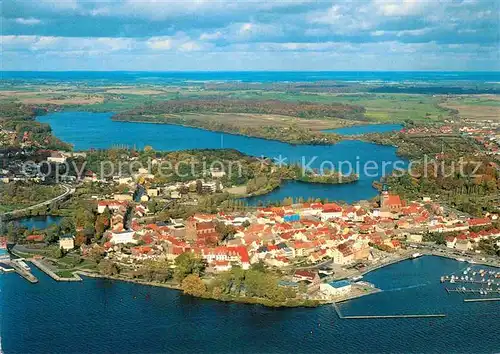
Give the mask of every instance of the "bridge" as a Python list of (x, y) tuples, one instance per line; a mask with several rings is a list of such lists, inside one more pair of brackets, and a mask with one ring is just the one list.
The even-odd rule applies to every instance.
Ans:
[(17, 213), (21, 213), (38, 208), (49, 205), (52, 203), (57, 202), (64, 199), (75, 192), (75, 188), (73, 188), (69, 185), (61, 184), (61, 186), (64, 190), (64, 192), (60, 195), (51, 199), (44, 201), (28, 207), (11, 211), (0, 214), (0, 218), (6, 216), (13, 215)]

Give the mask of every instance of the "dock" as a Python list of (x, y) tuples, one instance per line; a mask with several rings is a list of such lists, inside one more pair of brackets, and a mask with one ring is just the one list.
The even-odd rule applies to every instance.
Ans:
[(362, 315), (346, 316), (342, 315), (341, 311), (336, 303), (332, 303), (337, 314), (340, 319), (391, 319), (414, 318), (442, 318), (447, 316), (444, 314), (409, 314), (405, 315), (401, 314), (397, 315)]
[(341, 317), (344, 319), (388, 319), (409, 318), (439, 318), (446, 317), (446, 315), (444, 314), (411, 314), (407, 315), (379, 315), (357, 316), (347, 316)]
[(489, 284), (496, 285), (497, 283), (496, 281), (488, 280), (472, 280), (458, 279), (454, 279), (454, 281), (450, 281), (450, 279), (444, 279), (440, 282), (445, 283), (445, 282), (452, 283), (460, 283), (479, 284)]
[(468, 299), (464, 299), (464, 302), (481, 302), (496, 301), (500, 301), (500, 298), (496, 297), (498, 298), (482, 298)]
[(29, 269), (26, 269), (21, 266), (17, 263), (15, 262), (11, 262), (10, 264), (16, 273), (20, 275), (20, 276), (28, 281), (33, 284), (35, 284), (39, 282), (39, 280), (33, 275)]
[[(453, 289), (445, 288), (448, 294), (452, 292), (454, 292), (464, 294), (470, 293), (475, 294), (483, 294), (482, 291), (484, 292), (484, 289), (467, 289), (459, 288)], [(498, 290), (487, 290), (487, 293), (498, 294), (500, 294), (500, 289)]]

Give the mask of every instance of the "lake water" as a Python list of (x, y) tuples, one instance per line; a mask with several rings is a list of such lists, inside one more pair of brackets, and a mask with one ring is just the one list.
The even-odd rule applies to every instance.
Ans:
[(314, 71), (226, 71), (211, 72), (209, 71), (175, 72), (106, 71), (60, 71), (56, 72), (24, 71), (1, 71), (3, 80), (37, 80), (45, 82), (56, 81), (72, 82), (79, 81), (94, 82), (98, 83), (103, 82), (107, 83), (112, 82), (160, 84), (171, 83), (190, 83), (206, 81), (215, 81), (220, 82), (227, 81), (250, 82), (301, 82), (324, 81), (383, 82), (421, 82), (445, 82), (449, 81), (494, 82), (500, 82), (500, 73), (496, 71), (490, 72), (469, 72), (461, 71), (457, 72), (447, 71), (443, 72), (433, 71)]
[(426, 314), (445, 313), (447, 318), (366, 320), (340, 320), (331, 305), (315, 308), (273, 309), (255, 305), (232, 304), (192, 298), (173, 290), (99, 279), (86, 279), (80, 283), (58, 283), (36, 270), (40, 283), (32, 285), (15, 274), (0, 274), (0, 293), (1, 347), (5, 354), (24, 353), (114, 352), (119, 353), (265, 353), (303, 353), (430, 352), (440, 353), (457, 352), (491, 353), (500, 351), (500, 338), (498, 334), (498, 315), (500, 308), (499, 302), (463, 303), (463, 295), (448, 295), (439, 281), (441, 275), (459, 271), (469, 265), (438, 257), (423, 257), (419, 259), (405, 261), (368, 274), (365, 279), (376, 284), (382, 292), (342, 304), (340, 308), (344, 315), (391, 314)]
[[(250, 199), (249, 202), (254, 203), (281, 200), (286, 196), (307, 198), (318, 197), (351, 202), (376, 196), (377, 192), (372, 186), (373, 180), (379, 180), (382, 174), (390, 173), (394, 167), (404, 167), (406, 162), (398, 158), (394, 147), (378, 145), (359, 141), (344, 141), (334, 145), (292, 145), (276, 141), (233, 135), (174, 125), (118, 122), (110, 120), (112, 113), (67, 112), (58, 112), (39, 117), (38, 121), (50, 124), (56, 136), (65, 141), (74, 144), (75, 150), (85, 150), (93, 148), (109, 148), (115, 146), (126, 146), (141, 149), (148, 144), (157, 150), (172, 151), (190, 149), (203, 149), (234, 148), (246, 154), (259, 157), (263, 156), (287, 163), (297, 163), (314, 168), (334, 168), (345, 173), (352, 171), (359, 174), (360, 178), (358, 182), (347, 185), (317, 185), (298, 183), (287, 183), (281, 188), (267, 195)], [(377, 171), (372, 166), (379, 166)]]
[(399, 124), (372, 124), (370, 125), (361, 125), (341, 128), (333, 129), (323, 130), (323, 132), (328, 133), (336, 133), (342, 135), (355, 135), (371, 133), (383, 133), (388, 132), (399, 131), (404, 127)]
[(29, 217), (20, 219), (12, 220), (16, 223), (18, 223), (22, 226), (30, 230), (33, 229), (44, 229), (49, 227), (52, 225), (61, 223), (62, 217), (58, 216), (35, 216), (33, 217)]

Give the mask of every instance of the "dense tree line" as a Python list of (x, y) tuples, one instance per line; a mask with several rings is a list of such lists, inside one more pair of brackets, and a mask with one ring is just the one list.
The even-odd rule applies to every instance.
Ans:
[(33, 205), (56, 197), (62, 193), (62, 190), (57, 186), (40, 185), (40, 184), (25, 182), (15, 182), (11, 183), (0, 183), (0, 209), (21, 208)]
[(59, 150), (71, 150), (71, 145), (63, 142), (54, 136), (53, 137), (51, 128), (48, 124), (40, 123), (35, 120), (36, 115), (45, 113), (47, 110), (19, 103), (0, 103), (0, 126), (2, 129), (14, 131), (16, 132), (15, 144), (20, 144), (23, 140), (25, 134), (28, 134), (29, 140), (33, 143), (45, 148)]
[(115, 118), (119, 120), (127, 120), (136, 117), (162, 114), (195, 113), (206, 112), (229, 113), (244, 113), (273, 114), (305, 118), (314, 118), (323, 117), (338, 118), (356, 120), (366, 120), (364, 115), (365, 111), (365, 107), (338, 103), (324, 104), (309, 102), (291, 102), (275, 100), (240, 100), (223, 98), (225, 99), (219, 99), (207, 100), (189, 99), (171, 100), (135, 108), (119, 114)]

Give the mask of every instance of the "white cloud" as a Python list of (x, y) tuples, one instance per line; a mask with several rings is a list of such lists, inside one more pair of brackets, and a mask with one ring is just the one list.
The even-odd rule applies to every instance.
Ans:
[[(11, 52), (16, 51), (26, 56), (63, 55), (72, 57), (102, 54), (104, 58), (125, 53), (124, 58), (145, 55), (156, 57), (196, 56), (195, 52), (204, 52), (198, 56), (225, 57), (220, 53), (258, 53), (253, 60), (260, 58), (306, 58), (316, 62), (316, 56), (336, 57), (355, 52), (370, 58), (371, 65), (379, 67), (378, 61), (392, 62), (394, 55), (424, 55), (443, 59), (443, 68), (447, 69), (446, 56), (452, 50), (468, 57), (470, 61), (479, 62), (485, 57), (498, 57), (498, 0), (285, 0), (264, 1), (248, 0), (2, 0), (3, 24), (2, 50)], [(462, 43), (475, 46), (448, 46)], [(263, 67), (274, 64), (263, 62)], [(227, 61), (235, 60), (229, 55)]]
[(386, 16), (410, 16), (420, 14), (430, 5), (438, 1), (432, 0), (433, 1), (422, 0), (374, 0), (374, 4), (377, 9), (379, 14)]
[(40, 24), (42, 21), (38, 19), (31, 17), (29, 18), (16, 18), (15, 21), (16, 23), (24, 25), (30, 25), (28, 26)]
[(151, 49), (158, 50), (171, 50), (173, 46), (173, 42), (171, 38), (169, 37), (152, 37), (154, 38), (150, 38), (147, 42), (147, 44)]
[(205, 41), (210, 41), (219, 39), (223, 36), (221, 31), (216, 31), (218, 32), (210, 33), (202, 33), (199, 38), (200, 40)]
[(79, 5), (78, 0), (38, 0), (39, 4), (46, 7), (57, 11), (62, 10), (75, 10), (79, 8)]
[(94, 38), (80, 38), (66, 37), (44, 36), (31, 36), (0, 36), (2, 44), (2, 48), (5, 50), (43, 51), (54, 51), (67, 52), (81, 50), (86, 50), (90, 51), (95, 50), (102, 52), (111, 52), (127, 50), (140, 46), (140, 43), (133, 39), (127, 38), (112, 38), (108, 37)]
[(200, 42), (193, 40), (189, 37), (184, 34), (180, 33), (175, 36), (167, 36), (153, 37), (149, 38), (146, 42), (146, 46), (153, 50), (158, 51), (180, 51), (184, 52), (199, 51), (207, 50), (214, 47), (212, 44), (204, 42)]

